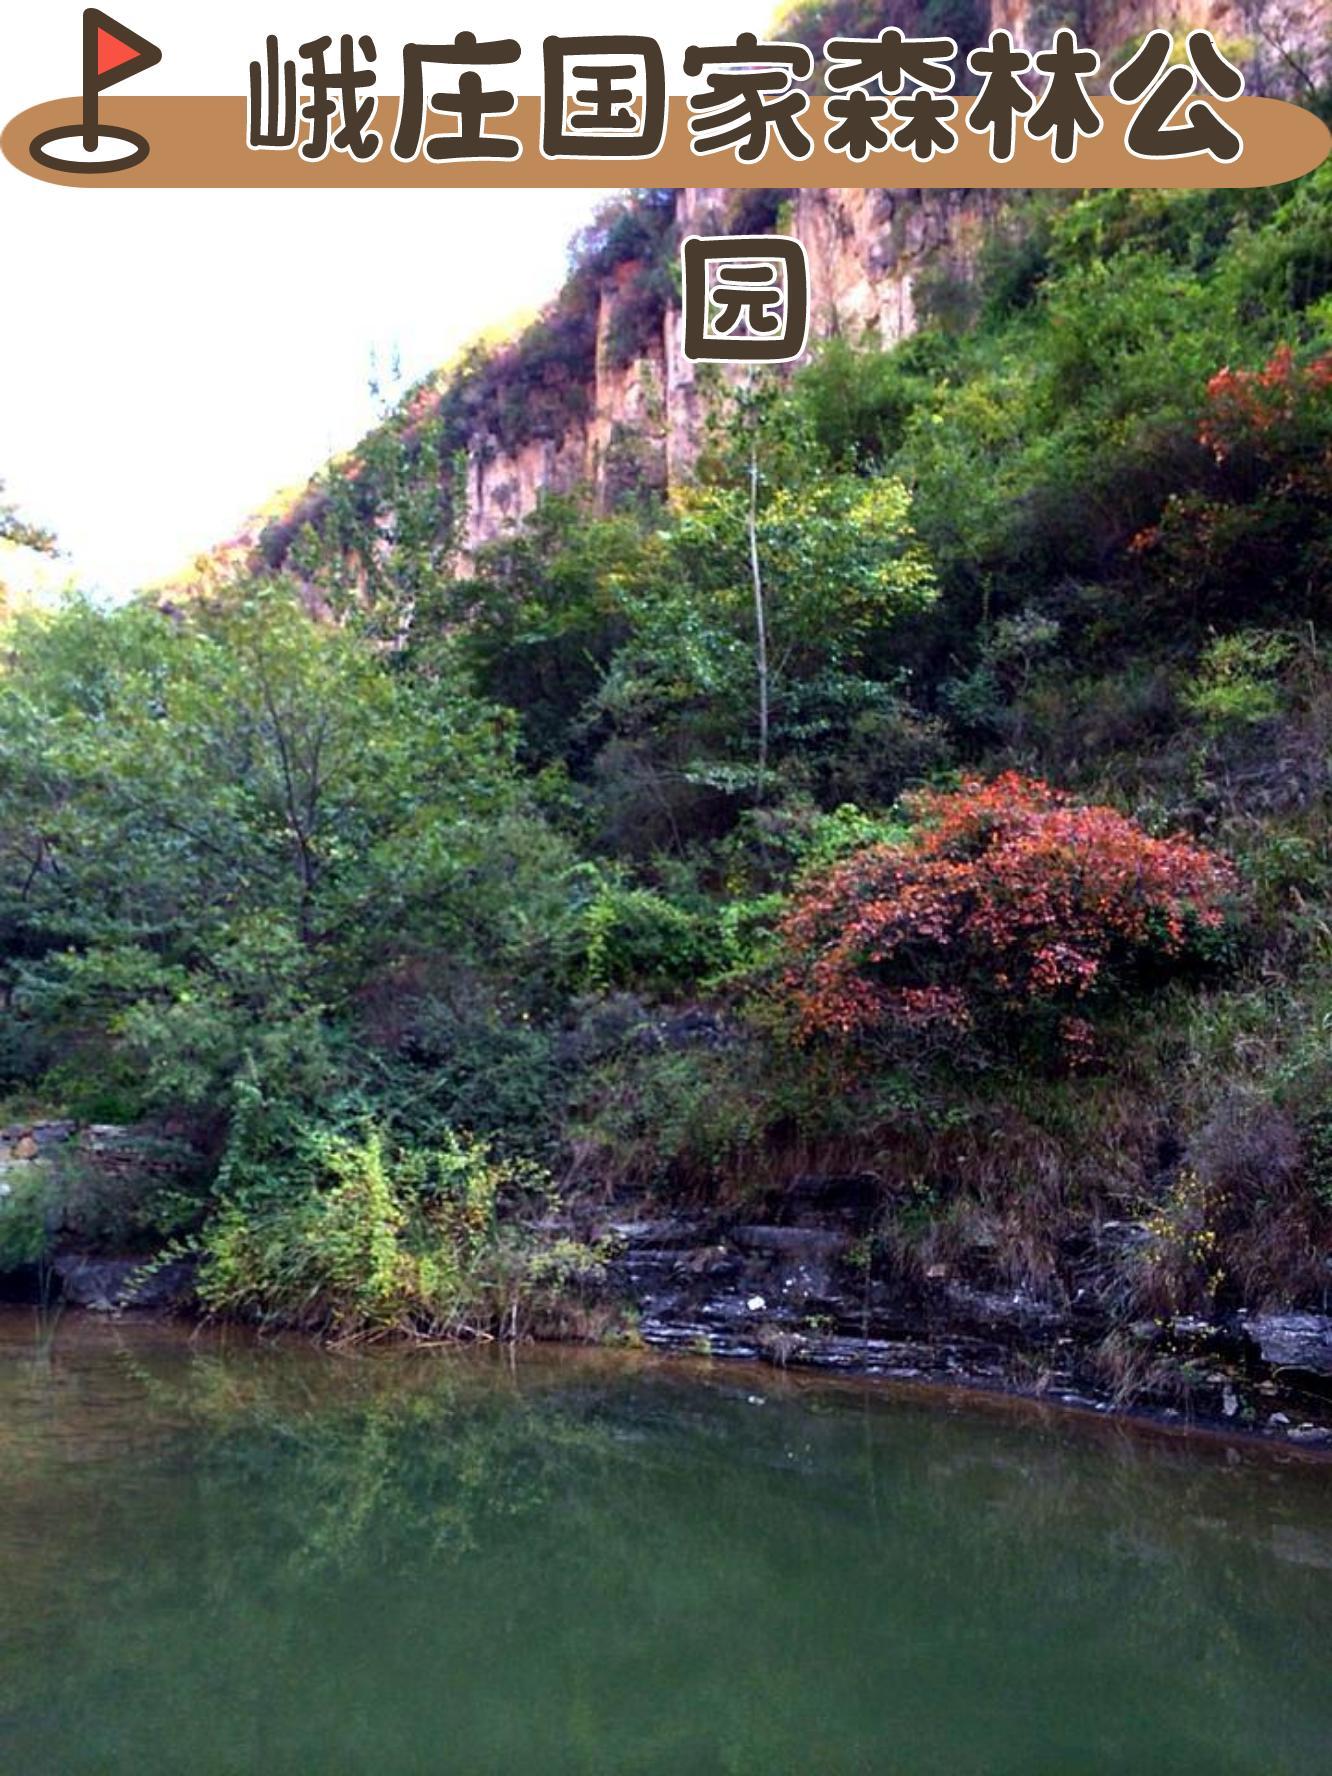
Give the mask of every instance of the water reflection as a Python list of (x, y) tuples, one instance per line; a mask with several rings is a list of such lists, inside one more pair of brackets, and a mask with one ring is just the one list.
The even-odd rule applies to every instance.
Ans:
[(333, 1359), (307, 1349), (68, 1322), (43, 1346), (28, 1319), (0, 1319), (0, 1768), (28, 1771), (900, 1772), (1310, 1772), (1332, 1744), (1332, 1469), (1259, 1451), (1091, 1433), (1063, 1419), (796, 1384), (738, 1368), (699, 1372), (588, 1353), (438, 1353)]

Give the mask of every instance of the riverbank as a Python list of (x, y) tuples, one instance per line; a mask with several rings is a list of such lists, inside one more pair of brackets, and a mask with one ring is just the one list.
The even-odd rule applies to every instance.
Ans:
[[(780, 1224), (740, 1223), (719, 1216), (587, 1215), (546, 1229), (552, 1236), (575, 1235), (608, 1253), (598, 1274), (571, 1285), (527, 1325), (530, 1337), (542, 1342), (610, 1346), (829, 1377), (860, 1378), (934, 1390), (963, 1388), (1114, 1418), (1256, 1438), (1332, 1454), (1332, 1317), (1303, 1313), (1161, 1319), (1114, 1327), (1102, 1302), (1045, 1300), (1026, 1289), (997, 1289), (941, 1265), (923, 1279), (886, 1275), (855, 1228), (855, 1214), (845, 1203), (819, 1220)], [(8, 1295), (97, 1315), (170, 1315), (198, 1319), (192, 1264), (182, 1259), (145, 1268), (141, 1259), (63, 1252), (45, 1269), (9, 1278)]]

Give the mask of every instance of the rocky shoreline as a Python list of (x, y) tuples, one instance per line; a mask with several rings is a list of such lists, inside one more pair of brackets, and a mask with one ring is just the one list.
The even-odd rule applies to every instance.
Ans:
[[(1242, 1432), (1332, 1452), (1332, 1313), (1292, 1311), (1116, 1322), (1097, 1283), (1104, 1251), (1138, 1237), (1134, 1224), (1106, 1222), (1070, 1264), (1061, 1296), (1005, 1285), (993, 1275), (942, 1263), (909, 1273), (888, 1263), (870, 1236), (879, 1205), (879, 1185), (871, 1178), (812, 1175), (785, 1189), (764, 1220), (712, 1212), (663, 1213), (647, 1200), (631, 1198), (598, 1207), (589, 1202), (537, 1231), (594, 1245), (608, 1254), (600, 1277), (577, 1286), (541, 1333), (553, 1338), (603, 1340), (677, 1354), (871, 1378), (981, 1388), (1103, 1413)], [(46, 1266), (0, 1276), (0, 1300), (43, 1302), (101, 1313), (197, 1313), (192, 1262), (62, 1249)], [(51, 1121), (0, 1129), (0, 1196), (25, 1169), (69, 1153), (107, 1178), (175, 1164), (169, 1144), (145, 1142), (141, 1131)]]
[[(735, 1223), (711, 1217), (641, 1216), (583, 1223), (579, 1233), (599, 1236), (611, 1252), (601, 1279), (581, 1286), (568, 1311), (539, 1331), (550, 1338), (602, 1340), (665, 1353), (893, 1381), (982, 1389), (1108, 1415), (1126, 1415), (1181, 1427), (1241, 1433), (1332, 1454), (1332, 1315), (1294, 1313), (1146, 1322), (1121, 1330), (1117, 1366), (1107, 1369), (1105, 1318), (1091, 1302), (1060, 1306), (1025, 1291), (985, 1289), (940, 1267), (916, 1283), (877, 1276), (850, 1230), (824, 1224)], [(194, 1313), (193, 1266), (180, 1259), (145, 1269), (143, 1259), (64, 1252), (44, 1272), (11, 1277), (8, 1296), (105, 1314)]]
[(607, 1230), (618, 1247), (604, 1286), (612, 1300), (631, 1304), (637, 1337), (649, 1348), (891, 1379), (976, 1386), (1103, 1412), (1131, 1412), (1169, 1421), (1238, 1429), (1332, 1451), (1332, 1316), (1302, 1313), (1143, 1323), (1124, 1329), (1120, 1373), (1106, 1373), (1106, 1317), (1093, 1301), (1059, 1305), (1021, 1289), (983, 1288), (939, 1265), (918, 1282), (878, 1275), (850, 1231), (818, 1224), (735, 1224), (671, 1219), (610, 1222)]

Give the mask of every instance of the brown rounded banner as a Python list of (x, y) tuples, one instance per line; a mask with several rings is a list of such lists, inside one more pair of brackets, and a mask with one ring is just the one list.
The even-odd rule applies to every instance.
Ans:
[(1332, 148), (1332, 135), (1315, 115), (1293, 104), (1267, 98), (1243, 97), (1224, 106), (1225, 120), (1243, 137), (1243, 151), (1227, 164), (1206, 156), (1142, 159), (1123, 144), (1131, 107), (1110, 100), (1095, 101), (1106, 125), (1096, 137), (1082, 139), (1069, 162), (1055, 160), (1048, 140), (1032, 140), (1019, 131), (1012, 159), (1000, 164), (990, 158), (986, 139), (961, 127), (969, 101), (959, 108), (956, 148), (923, 162), (892, 146), (858, 163), (823, 145), (829, 124), (811, 129), (817, 145), (805, 160), (793, 159), (776, 143), (757, 162), (741, 163), (732, 152), (695, 153), (691, 145), (686, 100), (672, 98), (665, 144), (655, 157), (546, 159), (541, 152), (541, 101), (529, 96), (490, 128), (521, 140), (522, 155), (501, 161), (396, 160), (390, 147), (398, 110), (396, 98), (382, 98), (373, 125), (384, 141), (375, 157), (361, 162), (340, 151), (312, 163), (296, 149), (254, 150), (247, 145), (247, 103), (242, 97), (157, 97), (104, 99), (100, 109), (107, 125), (143, 136), (150, 145), (146, 158), (125, 170), (63, 171), (41, 163), (31, 155), (32, 140), (80, 116), (81, 99), (51, 100), (13, 118), (0, 138), (5, 156), (17, 169), (51, 184), (142, 188), (284, 188), (615, 187), (651, 184), (672, 187), (808, 187), (1179, 188), (1268, 186), (1293, 179), (1319, 166)]

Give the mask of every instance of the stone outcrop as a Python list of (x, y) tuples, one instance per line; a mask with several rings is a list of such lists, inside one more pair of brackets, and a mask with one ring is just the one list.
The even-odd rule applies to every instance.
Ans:
[(1014, 1352), (1046, 1351), (1050, 1375), (1067, 1391), (1075, 1388), (1074, 1366), (1060, 1354), (1072, 1324), (1065, 1310), (1017, 1291), (992, 1295), (944, 1277), (919, 1282), (886, 1274), (869, 1262), (869, 1249), (856, 1229), (858, 1214), (834, 1203), (829, 1220), (773, 1224), (676, 1219), (612, 1222), (604, 1229), (614, 1245), (607, 1286), (633, 1309), (642, 1341), (652, 1347), (908, 1378), (949, 1376), (1002, 1383), (1010, 1379)]
[(150, 1263), (149, 1256), (101, 1255), (123, 1243), (116, 1229), (126, 1224), (125, 1207), (153, 1187), (183, 1180), (198, 1163), (190, 1149), (161, 1129), (47, 1119), (0, 1127), (0, 1217), (34, 1185), (56, 1254), (47, 1262), (0, 1273), (0, 1299), (47, 1300), (59, 1297), (74, 1305), (107, 1311), (127, 1307), (161, 1310), (187, 1306), (192, 1300), (193, 1266), (186, 1262)]
[(0, 1199), (12, 1193), (14, 1185), (27, 1175), (26, 1167), (46, 1161), (67, 1144), (75, 1130), (75, 1124), (68, 1120), (41, 1120), (0, 1127)]
[[(1319, 1409), (1305, 1384), (1332, 1369), (1332, 1320), (1314, 1313), (1188, 1320), (1115, 1328), (1110, 1307), (1079, 1289), (1072, 1299), (1038, 1294), (937, 1264), (918, 1276), (885, 1263), (866, 1236), (874, 1201), (863, 1180), (811, 1178), (784, 1198), (780, 1222), (738, 1221), (722, 1217), (627, 1215), (577, 1229), (581, 1237), (607, 1239), (612, 1251), (601, 1290), (628, 1318), (634, 1338), (653, 1349), (687, 1355), (766, 1361), (780, 1366), (997, 1388), (1105, 1411), (1121, 1403), (1121, 1384), (1105, 1365), (1106, 1344), (1126, 1340), (1138, 1363), (1130, 1392), (1138, 1409), (1242, 1428), (1310, 1445), (1332, 1446), (1332, 1402)], [(1283, 1377), (1298, 1372), (1288, 1394)]]
[[(504, 451), (488, 433), (473, 436), (468, 453), (466, 555), (503, 535), (529, 515), (542, 495), (588, 487), (603, 506), (636, 487), (664, 489), (686, 480), (697, 456), (706, 406), (703, 378), (680, 350), (681, 312), (668, 305), (658, 336), (627, 366), (618, 362), (611, 345), (630, 267), (622, 265), (600, 288), (594, 376), (560, 438), (541, 437)], [(944, 262), (950, 275), (967, 275), (987, 222), (997, 208), (996, 194), (961, 191), (819, 189), (794, 192), (784, 222), (809, 255), (812, 293), (811, 342), (836, 335), (892, 343), (916, 331), (916, 283), (923, 270)], [(679, 235), (733, 232), (729, 191), (691, 188), (677, 194), (676, 230)]]
[(173, 1311), (189, 1309), (195, 1302), (196, 1264), (183, 1258), (164, 1263), (147, 1263), (141, 1259), (107, 1259), (78, 1254), (58, 1255), (52, 1266), (63, 1300), (72, 1305), (106, 1313), (126, 1310)]
[(1332, 1316), (1312, 1313), (1287, 1313), (1256, 1316), (1246, 1322), (1245, 1335), (1257, 1350), (1263, 1362), (1278, 1371), (1291, 1371), (1332, 1379)]
[[(668, 306), (659, 331), (627, 367), (609, 350), (630, 267), (621, 265), (601, 288), (595, 369), (565, 433), (502, 451), (488, 435), (472, 438), (469, 453), (469, 511), (464, 553), (496, 538), (531, 512), (541, 494), (587, 486), (605, 503), (629, 481), (664, 488), (687, 479), (698, 450), (704, 407), (696, 369), (681, 356), (679, 308)], [(791, 193), (781, 224), (807, 247), (812, 287), (811, 339), (870, 336), (890, 345), (917, 330), (921, 276), (937, 272), (965, 280), (1002, 194), (980, 190), (803, 189)], [(1024, 48), (1043, 49), (1059, 25), (1070, 25), (1107, 55), (1121, 51), (1152, 27), (1212, 29), (1228, 54), (1244, 63), (1250, 91), (1299, 94), (1307, 78), (1326, 72), (1329, 34), (1325, 5), (1316, 0), (1103, 0), (1074, 8), (1033, 0), (990, 0), (989, 29), (1007, 29)], [(699, 187), (676, 194), (677, 235), (732, 233), (733, 191)], [(898, 22), (912, 22), (899, 7)]]

